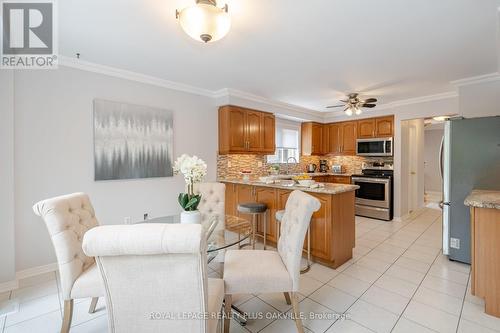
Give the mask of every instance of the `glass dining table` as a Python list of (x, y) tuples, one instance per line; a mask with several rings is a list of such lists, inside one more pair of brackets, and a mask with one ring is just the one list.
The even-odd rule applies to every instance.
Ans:
[[(202, 214), (202, 220), (201, 225), (206, 232), (207, 242), (207, 259), (209, 263), (215, 259), (221, 250), (235, 246), (240, 246), (242, 242), (249, 238), (252, 233), (252, 224), (248, 220), (232, 215), (207, 215)], [(171, 215), (146, 219), (137, 223), (167, 223), (169, 224), (180, 223), (180, 214)], [(246, 325), (247, 317), (245, 313), (232, 304), (234, 317), (242, 326)]]

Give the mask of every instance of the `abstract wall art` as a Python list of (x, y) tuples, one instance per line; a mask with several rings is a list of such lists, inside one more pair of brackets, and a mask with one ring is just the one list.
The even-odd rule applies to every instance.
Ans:
[(95, 180), (109, 180), (142, 178), (165, 177), (173, 176), (172, 164), (173, 156), (173, 116), (171, 111), (150, 107), (96, 99), (94, 103), (94, 154)]

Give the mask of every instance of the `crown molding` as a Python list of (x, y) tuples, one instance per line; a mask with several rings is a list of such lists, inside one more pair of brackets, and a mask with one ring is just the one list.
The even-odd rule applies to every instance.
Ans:
[(495, 73), (491, 73), (462, 79), (456, 80), (449, 82), (453, 85), (457, 87), (465, 86), (469, 85), (495, 81), (500, 80), (500, 73), (496, 72)]
[(213, 97), (214, 93), (210, 90), (176, 82), (162, 79), (155, 77), (113, 67), (98, 64), (77, 59), (64, 56), (59, 57), (58, 65), (61, 66), (73, 68), (114, 77), (125, 79), (161, 87), (178, 91), (209, 97)]
[(309, 109), (283, 102), (273, 100), (260, 96), (234, 89), (228, 88), (224, 88), (213, 93), (213, 97), (217, 100), (217, 105), (221, 105), (231, 103), (235, 98), (250, 102), (261, 104), (275, 111), (277, 116), (285, 119), (306, 120), (322, 120), (324, 116), (322, 112)]

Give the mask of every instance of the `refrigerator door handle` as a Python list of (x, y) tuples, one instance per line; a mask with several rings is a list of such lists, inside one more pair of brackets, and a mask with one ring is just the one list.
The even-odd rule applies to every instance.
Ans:
[(440, 169), (441, 180), (442, 178), (443, 180), (443, 157), (444, 141), (444, 137), (443, 135), (441, 142), (439, 156), (440, 165), (439, 163)]

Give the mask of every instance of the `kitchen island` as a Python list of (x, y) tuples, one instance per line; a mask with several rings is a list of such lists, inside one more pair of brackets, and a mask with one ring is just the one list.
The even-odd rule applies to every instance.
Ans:
[(480, 190), (473, 190), (463, 203), (470, 207), (471, 223), (471, 293), (476, 296), (483, 298), (485, 302), (485, 312), (490, 315), (500, 317), (500, 249), (500, 191)]
[[(264, 203), (268, 205), (267, 220), (267, 241), (272, 244), (277, 244), (277, 233), (275, 215), (276, 211), (284, 209), (289, 194), (294, 190), (300, 190), (308, 193), (317, 198), (321, 203), (321, 209), (314, 213), (311, 222), (311, 252), (313, 260), (333, 268), (336, 268), (352, 258), (352, 250), (355, 245), (355, 190), (359, 187), (355, 185), (327, 183), (323, 187), (313, 188), (298, 186), (289, 186), (278, 183), (271, 184), (255, 181), (244, 181), (240, 179), (219, 179), (219, 181), (226, 184), (225, 207), (227, 214), (248, 218), (248, 215), (238, 213), (237, 208), (238, 203), (255, 201)], [(257, 227), (257, 234), (263, 234), (263, 224), (260, 220)]]

